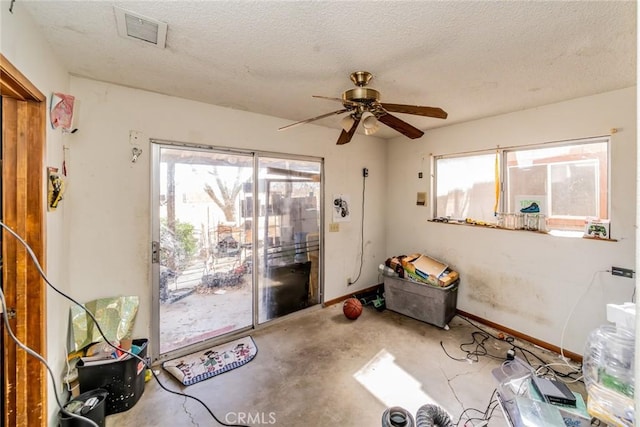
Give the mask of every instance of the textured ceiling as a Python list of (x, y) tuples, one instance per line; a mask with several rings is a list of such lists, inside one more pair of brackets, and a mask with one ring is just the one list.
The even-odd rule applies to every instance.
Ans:
[[(365, 70), (374, 73), (370, 86), (380, 91), (382, 102), (442, 107), (450, 116), (444, 120), (397, 113), (401, 118), (422, 130), (636, 85), (637, 25), (636, 2), (448, 1), (130, 1), (45, 1), (17, 0), (13, 13), (22, 7), (33, 17), (57, 54), (72, 74), (203, 102), (298, 121), (340, 109), (339, 102), (312, 98), (311, 94), (336, 97), (353, 86), (348, 76), (352, 71)], [(118, 36), (113, 5), (168, 23), (167, 48), (161, 49)], [(333, 116), (314, 123), (339, 128), (339, 118)], [(388, 128), (376, 135), (387, 138), (400, 135)]]

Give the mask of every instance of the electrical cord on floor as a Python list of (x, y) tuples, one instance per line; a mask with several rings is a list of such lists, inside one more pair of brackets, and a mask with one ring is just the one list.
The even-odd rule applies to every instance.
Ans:
[[(567, 367), (566, 363), (551, 363), (544, 365), (540, 366), (535, 372), (537, 376), (545, 376), (549, 374), (549, 373), (557, 379), (562, 381), (568, 384), (578, 382), (583, 382), (583, 375), (569, 381), (558, 378), (558, 377), (554, 372), (550, 372), (548, 366), (562, 366)], [(546, 369), (546, 374), (542, 372)]]
[[(446, 355), (450, 358), (457, 361), (463, 361), (478, 362), (481, 356), (487, 356), (500, 360), (504, 360), (505, 356), (497, 356), (489, 353), (484, 344), (491, 337), (488, 333), (481, 331), (480, 332), (474, 331), (472, 334), (472, 341), (468, 343), (462, 343), (459, 347), (462, 352), (466, 353), (465, 359), (452, 357), (446, 350), (442, 341), (439, 342)], [(475, 345), (475, 349), (471, 350), (464, 349), (465, 347)]]
[[(41, 277), (51, 289), (85, 311), (94, 323), (100, 334), (107, 344), (116, 350), (127, 354), (141, 361), (152, 374), (154, 378), (160, 387), (167, 392), (194, 400), (202, 405), (217, 423), (226, 427), (248, 427), (248, 426), (236, 424), (227, 424), (218, 419), (209, 407), (201, 400), (197, 397), (180, 392), (174, 391), (166, 388), (152, 368), (147, 360), (129, 351), (125, 350), (110, 342), (98, 322), (93, 313), (73, 298), (57, 288), (51, 283), (42, 268), (35, 254), (29, 244), (12, 229), (0, 220), (0, 227), (2, 227), (20, 242), (25, 248)], [(63, 413), (76, 417), (75, 414), (68, 413), (63, 407), (58, 399), (57, 390), (52, 372), (46, 361), (41, 355), (25, 346), (11, 333), (11, 337), (22, 348), (45, 365), (51, 376), (54, 387), (57, 402)], [(5, 307), (3, 307), (3, 317), (8, 328), (7, 312)], [(93, 421), (88, 420), (92, 426), (99, 427)], [(2, 302), (4, 306), (4, 294), (2, 294)]]
[(487, 406), (484, 411), (474, 408), (467, 408), (463, 410), (459, 417), (457, 422), (453, 425), (459, 426), (463, 418), (468, 411), (473, 411), (482, 415), (478, 417), (472, 417), (466, 416), (467, 419), (463, 425), (466, 426), (469, 421), (477, 421), (489, 423), (487, 422), (492, 418), (494, 410), (499, 406), (498, 401), (496, 396), (497, 390), (496, 388), (492, 393)]
[(362, 210), (361, 233), (361, 241), (360, 258), (360, 262), (359, 271), (357, 276), (354, 281), (349, 281), (348, 285), (355, 284), (360, 278), (363, 266), (364, 244), (364, 231), (365, 209), (365, 198), (366, 178), (363, 173), (362, 199)]
[(84, 416), (67, 411), (61, 401), (57, 389), (55, 377), (51, 369), (46, 360), (38, 353), (20, 341), (15, 335), (9, 323), (5, 297), (2, 289), (0, 286), (0, 300), (2, 308), (2, 315), (6, 329), (10, 337), (16, 344), (19, 347), (33, 357), (40, 361), (46, 368), (51, 379), (56, 402), (62, 413), (66, 416), (77, 419), (82, 422), (85, 422), (94, 427), (100, 427), (94, 421)]
[[(541, 364), (535, 369), (543, 376), (552, 375), (557, 379), (566, 383), (577, 382), (583, 382), (581, 373), (582, 371), (582, 366), (581, 364), (575, 367), (564, 363), (559, 365), (570, 367), (572, 371), (568, 373), (565, 373), (549, 367), (557, 364), (549, 363), (536, 354), (525, 348), (512, 344), (514, 346), (514, 350), (520, 351), (524, 358), (530, 366), (534, 366), (526, 355), (528, 354), (536, 358)], [(546, 373), (542, 373), (541, 369), (547, 369)], [(566, 378), (570, 379), (572, 381), (565, 381)], [(573, 376), (578, 374), (578, 377)]]
[[(501, 338), (490, 333), (461, 315), (456, 315), (461, 319), (467, 322), (472, 326), (496, 340), (505, 342), (511, 345), (514, 352), (519, 351), (522, 356), (530, 366), (534, 367), (529, 358), (528, 355), (533, 357), (539, 361), (541, 365), (536, 368), (537, 369), (544, 367), (558, 379), (568, 378), (572, 380), (571, 382), (583, 381), (579, 378), (577, 378), (573, 375), (581, 374), (582, 369), (581, 364), (576, 367), (567, 364), (566, 366), (570, 367), (573, 371), (568, 373), (558, 371), (550, 367), (552, 365), (533, 352), (515, 343), (515, 339), (512, 337)], [(499, 359), (505, 359), (503, 356)]]

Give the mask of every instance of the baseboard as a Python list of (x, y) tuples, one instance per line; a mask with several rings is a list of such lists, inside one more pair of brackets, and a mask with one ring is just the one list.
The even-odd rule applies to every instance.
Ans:
[(375, 291), (385, 285), (381, 284), (376, 285), (363, 289), (361, 289), (352, 293), (324, 302), (322, 307), (327, 307), (333, 305), (341, 303), (347, 299), (359, 294)]
[[(503, 332), (509, 335), (529, 342), (537, 346), (559, 354), (561, 353), (560, 347), (551, 344), (501, 325), (472, 314), (460, 310), (456, 310), (457, 314)], [(582, 363), (583, 357), (582, 355), (564, 349), (563, 352), (565, 357), (567, 357), (576, 362)]]

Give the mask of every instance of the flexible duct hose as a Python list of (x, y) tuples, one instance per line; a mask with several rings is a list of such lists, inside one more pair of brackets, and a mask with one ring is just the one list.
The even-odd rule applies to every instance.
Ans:
[(386, 410), (383, 414), (382, 419), (382, 427), (414, 427), (414, 420), (412, 415), (406, 410), (400, 407), (391, 407)]
[(450, 417), (446, 411), (437, 405), (431, 404), (425, 404), (418, 409), (416, 416), (416, 427), (455, 427)]

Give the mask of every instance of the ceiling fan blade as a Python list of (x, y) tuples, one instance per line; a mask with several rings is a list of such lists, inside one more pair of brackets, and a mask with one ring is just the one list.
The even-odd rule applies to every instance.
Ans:
[(356, 118), (351, 128), (348, 132), (344, 130), (342, 130), (342, 131), (337, 142), (337, 145), (343, 145), (349, 142), (352, 138), (360, 122), (360, 118)]
[(312, 97), (322, 99), (336, 101), (343, 103), (343, 105), (347, 105), (351, 107), (357, 107), (358, 103), (353, 101), (347, 100), (341, 98), (312, 95)]
[(346, 109), (343, 109), (328, 113), (318, 116), (301, 121), (282, 127), (278, 129), (280, 131), (285, 130), (298, 125), (307, 123), (324, 118), (334, 115), (336, 115), (344, 113), (350, 110)]
[(312, 95), (312, 97), (321, 99), (332, 100), (340, 102), (342, 102), (342, 100), (341, 98), (331, 97), (315, 95)]
[(411, 114), (443, 119), (446, 119), (449, 114), (440, 108), (434, 107), (420, 106), (416, 106), (399, 104), (379, 103), (386, 110), (391, 112)]
[(425, 133), (406, 122), (392, 115), (387, 113), (379, 116), (377, 120), (392, 128), (406, 136), (412, 139), (419, 138)]

